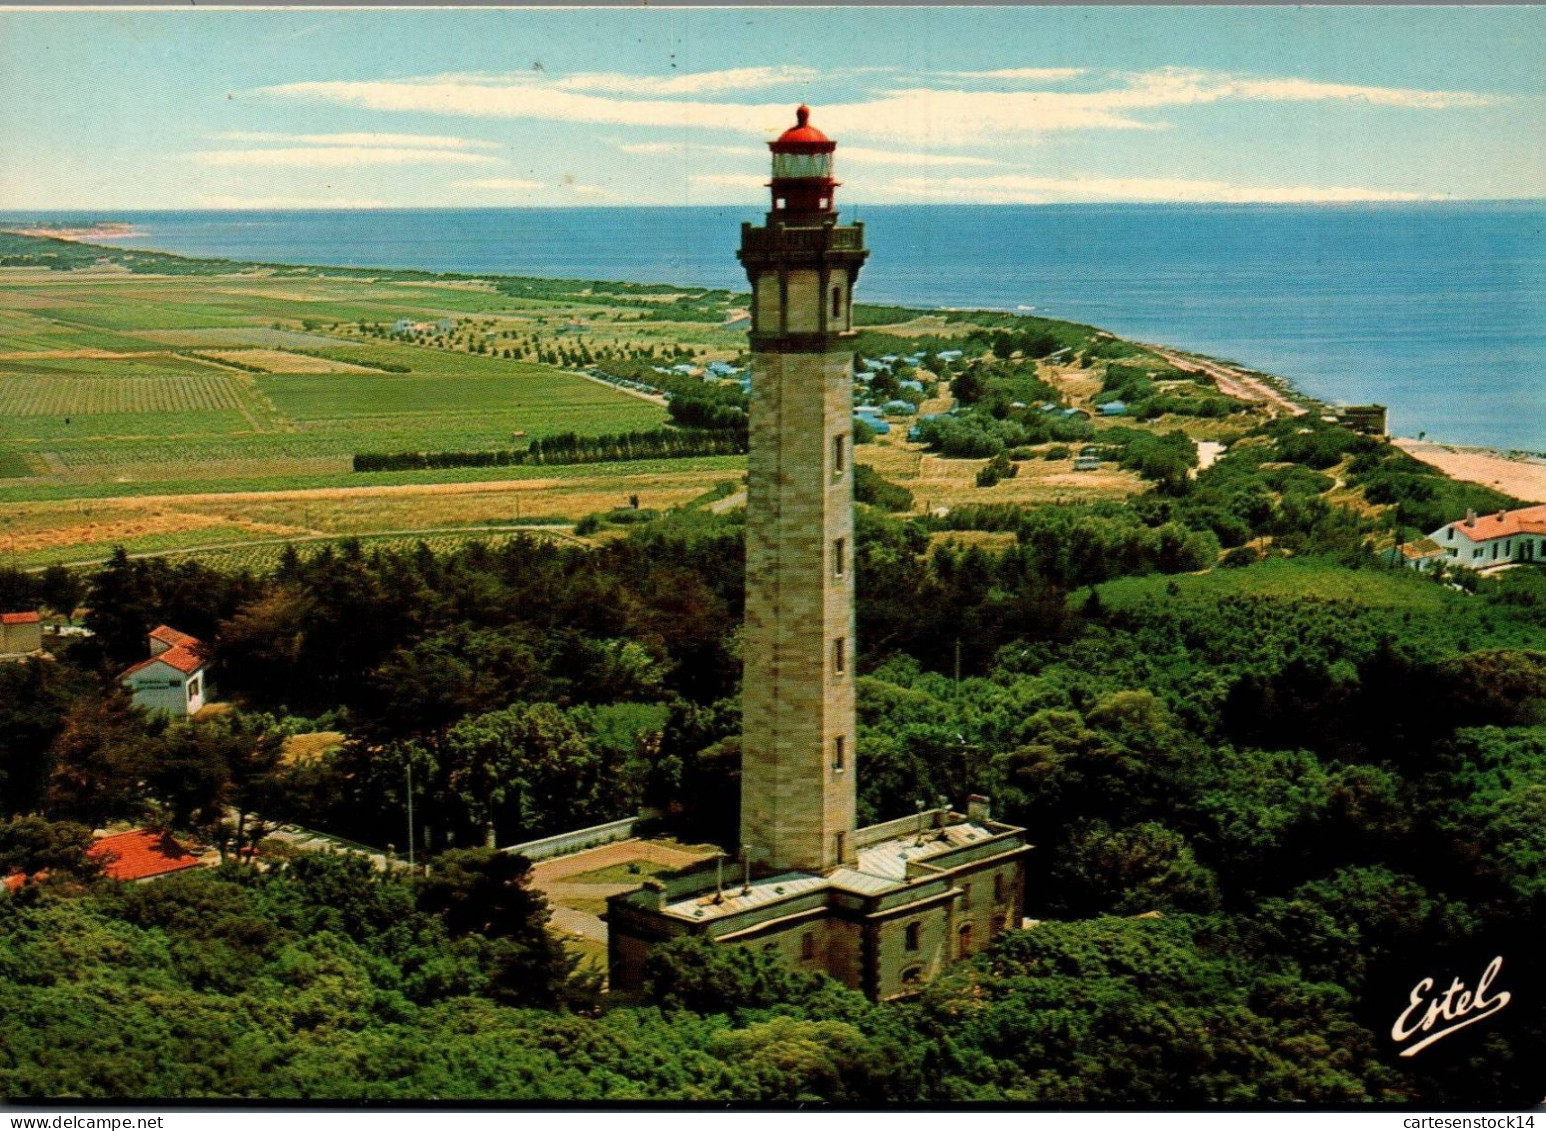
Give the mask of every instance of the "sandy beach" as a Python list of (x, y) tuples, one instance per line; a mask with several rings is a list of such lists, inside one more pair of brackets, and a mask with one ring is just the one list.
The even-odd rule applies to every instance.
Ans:
[(2, 230), (10, 234), (56, 239), (72, 242), (93, 242), (99, 240), (140, 238), (145, 233), (128, 223), (116, 222), (106, 222), (101, 224), (85, 227), (63, 227), (35, 226), (7, 228)]
[(1455, 447), (1433, 442), (1397, 437), (1391, 441), (1414, 458), (1438, 468), (1452, 478), (1487, 486), (1529, 502), (1546, 503), (1546, 461), (1509, 458), (1503, 454), (1485, 449)]

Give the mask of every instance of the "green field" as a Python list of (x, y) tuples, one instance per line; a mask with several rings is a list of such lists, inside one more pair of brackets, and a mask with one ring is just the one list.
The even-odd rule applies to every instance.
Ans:
[[(217, 480), (245, 479), (280, 487), (326, 471), (344, 471), (354, 451), (502, 448), (555, 432), (594, 434), (658, 427), (664, 418), (662, 407), (555, 367), (457, 349), (364, 339), (359, 325), (498, 314), (508, 334), (532, 335), (556, 308), (552, 300), (511, 299), (484, 287), (392, 284), (246, 273), (211, 279), (0, 271), (0, 475), (38, 487), (155, 482), (159, 491), (200, 490)], [(497, 318), (478, 336), (501, 329)]]
[[(1436, 585), (1410, 570), (1349, 570), (1319, 558), (1270, 558), (1244, 569), (1216, 569), (1197, 575), (1126, 577), (1099, 585), (1100, 602), (1112, 609), (1134, 609), (1167, 599), (1184, 600), (1193, 598), (1258, 597), (1352, 602), (1364, 607), (1435, 613), (1466, 604), (1471, 598)], [(1088, 597), (1088, 589), (1076, 592), (1071, 599), (1082, 603)]]

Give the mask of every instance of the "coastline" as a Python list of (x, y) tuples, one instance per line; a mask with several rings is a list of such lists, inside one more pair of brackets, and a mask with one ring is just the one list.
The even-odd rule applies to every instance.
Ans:
[(1489, 447), (1448, 445), (1439, 441), (1421, 440), (1404, 437), (1391, 437), (1390, 442), (1413, 458), (1436, 468), (1450, 478), (1489, 487), (1527, 502), (1546, 503), (1546, 460), (1539, 457), (1516, 456)]
[(86, 244), (96, 240), (145, 238), (149, 233), (126, 222), (104, 222), (82, 227), (55, 227), (45, 226), (0, 228), (0, 233)]
[[(1486, 445), (1449, 444), (1444, 441), (1391, 436), (1389, 441), (1414, 458), (1435, 467), (1451, 478), (1491, 487), (1529, 502), (1546, 502), (1546, 458)], [(1176, 346), (1128, 338), (1134, 344), (1150, 350), (1180, 368), (1203, 373), (1214, 380), (1223, 396), (1264, 407), (1272, 414), (1294, 417), (1330, 411), (1332, 406), (1297, 387), (1291, 379)], [(178, 253), (145, 248), (154, 257), (221, 264), (234, 270), (279, 268), (352, 278), (376, 272), (413, 278), (429, 277), (442, 282), (456, 281), (545, 280), (550, 276), (513, 276), (501, 274), (231, 260), (201, 260)], [(145, 238), (149, 233), (125, 221), (104, 221), (77, 226), (33, 226), (0, 228), (0, 232), (24, 237), (56, 240), (113, 253), (128, 250), (98, 241)], [(944, 310), (959, 312), (974, 311), (1044, 319), (1049, 316), (1024, 308), (1013, 311), (991, 306), (953, 305), (929, 308), (903, 306), (921, 316)]]

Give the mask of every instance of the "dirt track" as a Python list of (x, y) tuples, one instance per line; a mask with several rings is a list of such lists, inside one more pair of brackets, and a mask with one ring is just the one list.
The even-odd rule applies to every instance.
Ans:
[(1154, 352), (1183, 371), (1201, 371), (1213, 379), (1223, 395), (1242, 401), (1267, 405), (1271, 411), (1291, 416), (1303, 416), (1307, 410), (1294, 402), (1269, 384), (1237, 368), (1217, 362), (1180, 353), (1155, 346), (1149, 346)]

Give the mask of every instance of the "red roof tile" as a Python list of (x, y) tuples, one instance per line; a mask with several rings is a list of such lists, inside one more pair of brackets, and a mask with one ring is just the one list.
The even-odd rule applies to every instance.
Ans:
[(1546, 505), (1542, 505), (1477, 517), (1472, 523), (1462, 519), (1450, 525), (1475, 542), (1523, 534), (1546, 535)]
[(201, 646), (201, 642), (197, 638), (165, 625), (160, 625), (148, 634), (150, 638), (161, 642), (173, 647), (183, 647), (196, 648)]
[(157, 663), (164, 663), (185, 674), (191, 675), (206, 666), (206, 661), (199, 653), (189, 648), (179, 646), (171, 648), (155, 656), (131, 666), (122, 673), (120, 678), (126, 678)]
[(89, 857), (103, 861), (105, 875), (113, 879), (129, 881), (157, 876), (198, 866), (198, 858), (186, 849), (167, 833), (141, 829), (99, 839), (88, 852)]
[(33, 610), (29, 612), (20, 612), (0, 613), (0, 623), (8, 625), (38, 623), (40, 619), (39, 614)]

